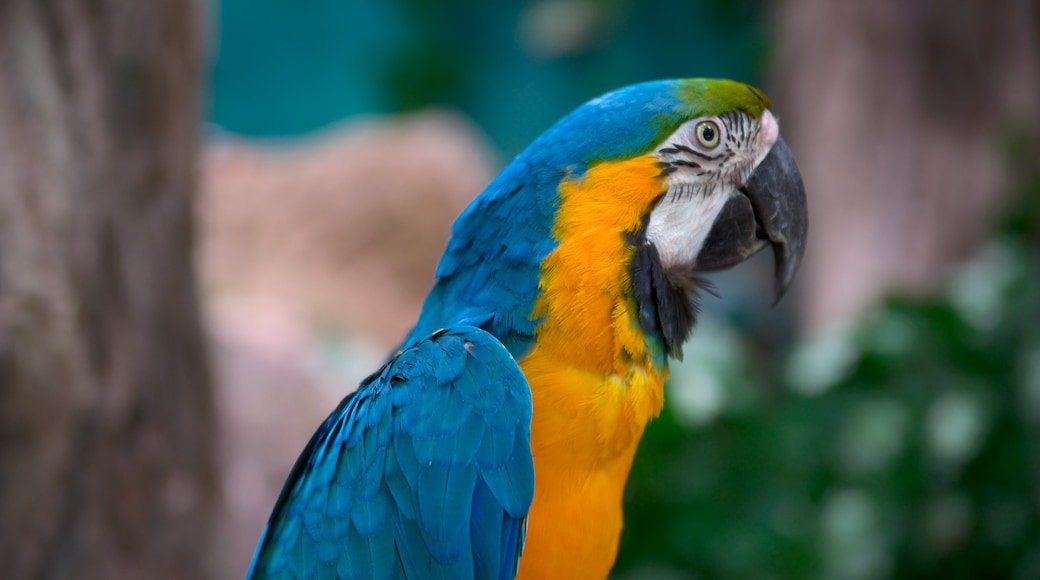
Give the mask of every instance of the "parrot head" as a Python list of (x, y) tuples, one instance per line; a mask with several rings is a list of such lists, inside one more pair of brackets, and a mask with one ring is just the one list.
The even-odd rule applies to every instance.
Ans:
[(782, 298), (791, 283), (804, 252), (807, 229), (807, 206), (803, 183), (790, 150), (780, 136), (778, 123), (763, 92), (750, 86), (727, 80), (688, 80), (676, 82), (672, 91), (678, 98), (655, 114), (653, 124), (663, 127), (651, 152), (662, 168), (664, 192), (647, 208), (646, 227), (639, 239), (638, 253), (647, 254), (634, 262), (643, 267), (633, 275), (640, 302), (657, 301), (659, 324), (669, 354), (680, 357), (682, 344), (693, 325), (696, 308), (689, 298), (703, 284), (699, 275), (735, 266), (764, 248), (771, 248), (775, 258), (774, 305)]
[[(790, 284), (803, 254), (807, 228), (806, 200), (802, 181), (790, 151), (780, 136), (777, 120), (768, 108), (770, 103), (758, 89), (728, 81), (690, 81), (685, 86), (685, 101), (691, 109), (675, 111), (677, 127), (653, 151), (663, 168), (666, 191), (650, 210), (646, 241), (655, 245), (665, 273), (673, 280), (680, 280), (689, 272), (709, 272), (733, 267), (765, 247), (772, 247), (775, 257), (774, 305), (783, 296)], [(703, 92), (714, 90), (717, 95), (721, 88), (729, 89), (730, 99), (717, 102), (702, 98)]]

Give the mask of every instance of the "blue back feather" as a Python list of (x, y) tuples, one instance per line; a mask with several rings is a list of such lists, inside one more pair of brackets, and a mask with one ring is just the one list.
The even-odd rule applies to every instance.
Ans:
[(530, 450), (531, 395), (520, 368), (497, 340), (477, 328), (461, 327), (436, 333), (399, 354), (340, 404), (316, 432), (293, 468), (274, 509), (248, 576), (258, 578), (499, 578), (512, 578), (521, 552), (518, 537), (533, 496), (534, 471)]

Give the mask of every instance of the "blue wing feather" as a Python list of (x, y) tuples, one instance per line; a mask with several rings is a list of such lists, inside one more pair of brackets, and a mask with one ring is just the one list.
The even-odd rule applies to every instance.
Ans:
[(248, 576), (254, 578), (512, 578), (522, 547), (523, 522), (533, 497), (534, 475), (530, 447), (531, 394), (523, 374), (505, 347), (488, 333), (470, 326), (439, 331), (405, 349), (342, 401), (315, 433), (292, 469), (259, 544)]

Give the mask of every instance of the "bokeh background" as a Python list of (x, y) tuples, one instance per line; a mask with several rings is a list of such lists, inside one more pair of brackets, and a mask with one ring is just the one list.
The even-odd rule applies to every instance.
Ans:
[(721, 297), (703, 300), (703, 319), (668, 385), (666, 410), (646, 431), (629, 484), (617, 578), (1040, 578), (1040, 6), (1029, 1), (828, 0), (312, 0), (13, 1), (0, 4), (0, 568), (19, 578), (241, 578), (287, 470), (319, 422), (398, 342), (416, 316), (454, 217), (531, 139), (581, 102), (624, 84), (665, 77), (731, 77), (765, 88), (802, 170), (810, 202), (810, 247), (798, 279), (781, 306), (769, 309), (771, 259), (762, 256), (715, 279)]

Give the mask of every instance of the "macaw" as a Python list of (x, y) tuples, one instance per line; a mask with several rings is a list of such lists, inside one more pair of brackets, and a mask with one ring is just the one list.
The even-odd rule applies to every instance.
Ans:
[(255, 553), (250, 578), (606, 578), (615, 560), (622, 524), (622, 494), (637, 445), (648, 421), (661, 411), (669, 356), (677, 358), (696, 321), (696, 293), (704, 287), (701, 274), (734, 266), (768, 245), (775, 256), (774, 303), (786, 292), (803, 253), (807, 229), (806, 200), (801, 178), (765, 95), (754, 87), (728, 80), (688, 79), (638, 83), (593, 99), (560, 120), (517, 156), (459, 216), (415, 327), (389, 361), (346, 397), (320, 426), (291, 470)]

